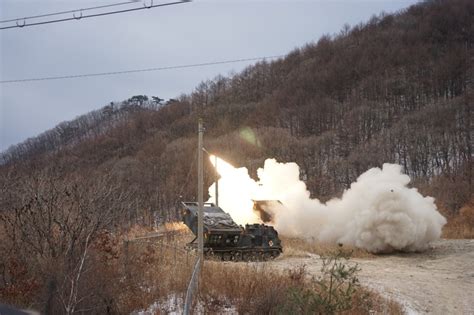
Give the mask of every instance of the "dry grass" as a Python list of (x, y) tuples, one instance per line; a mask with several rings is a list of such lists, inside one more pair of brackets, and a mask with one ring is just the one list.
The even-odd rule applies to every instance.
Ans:
[[(382, 296), (378, 293), (372, 290), (364, 288), (357, 292), (354, 298), (354, 303), (355, 305), (353, 309), (348, 311), (343, 312), (340, 314), (360, 315), (369, 313), (370, 314), (383, 314), (400, 315), (405, 314), (401, 305), (394, 301), (386, 298)], [(368, 305), (358, 305), (359, 302), (368, 303)], [(368, 307), (370, 309), (368, 313), (367, 311)]]
[(450, 239), (470, 239), (474, 238), (474, 200), (470, 200), (472, 201), (461, 208), (458, 214), (448, 218), (448, 222), (443, 229), (442, 237)]
[[(203, 267), (202, 280), (198, 297), (201, 310), (209, 314), (218, 314), (231, 305), (241, 314), (278, 314), (285, 313), (289, 306), (294, 305), (292, 292), (306, 292), (317, 295), (318, 290), (310, 276), (300, 267), (285, 271), (274, 270), (268, 263), (228, 263), (212, 261), (206, 261)], [(179, 228), (167, 229), (172, 231), (172, 238), (165, 237), (161, 240), (156, 240), (152, 243), (136, 243), (129, 247), (129, 254), (128, 277), (121, 282), (123, 286), (117, 293), (120, 297), (116, 309), (121, 313), (129, 313), (135, 310), (145, 309), (156, 301), (164, 302), (171, 296), (184, 297), (194, 263), (195, 256), (183, 250), (185, 243), (192, 239), (191, 233)], [(368, 314), (369, 312), (397, 314), (402, 312), (397, 304), (386, 300), (375, 293), (368, 291), (363, 288), (358, 288), (352, 298), (352, 305), (347, 314)], [(306, 252), (321, 254), (328, 254), (336, 249), (334, 246), (320, 246), (295, 239), (285, 239), (285, 251), (293, 251), (293, 255)]]
[[(177, 297), (180, 305), (183, 301), (195, 261), (195, 255), (185, 250), (185, 244), (193, 238), (190, 232), (177, 225), (163, 227), (160, 231), (164, 236), (149, 240), (125, 241), (144, 236), (153, 231), (155, 236), (157, 231), (144, 228), (135, 227), (127, 234), (122, 235), (107, 233), (101, 235), (91, 250), (90, 269), (84, 277), (84, 282), (95, 288), (97, 300), (103, 303), (98, 313), (130, 314), (135, 311), (146, 309), (155, 302), (164, 303), (172, 296)], [(210, 314), (220, 314), (230, 305), (238, 312), (244, 314), (282, 314), (294, 309), (296, 298), (319, 296), (319, 288), (302, 267), (298, 267), (285, 271), (273, 269), (269, 263), (228, 263), (212, 261), (206, 261), (203, 267), (202, 278), (206, 280), (201, 282), (198, 296), (200, 311)], [(359, 287), (351, 297), (352, 301), (347, 314), (367, 314), (373, 311), (381, 313), (399, 313), (397, 305)], [(287, 240), (288, 250), (318, 253), (328, 253), (331, 248), (314, 247), (299, 240)], [(166, 308), (156, 311), (166, 313)]]
[(370, 253), (365, 250), (346, 245), (341, 246), (333, 244), (314, 242), (298, 238), (292, 238), (279, 236), (281, 237), (283, 248), (283, 257), (308, 257), (308, 254), (314, 254), (322, 256), (330, 255), (340, 250), (341, 250), (347, 253), (351, 253), (351, 257), (358, 258), (373, 258), (377, 256)]
[(200, 299), (204, 301), (206, 305), (212, 305), (217, 301), (227, 301), (236, 307), (237, 311), (241, 313), (259, 314), (268, 313), (275, 308), (284, 297), (284, 291), (290, 284), (290, 279), (284, 276), (280, 273), (271, 269), (265, 264), (243, 264), (225, 263), (210, 261), (206, 261), (203, 270), (202, 278), (206, 280), (201, 287), (200, 295)]
[[(160, 238), (146, 239), (128, 243), (128, 254), (125, 249), (126, 243), (122, 243), (120, 264), (119, 268), (123, 277), (119, 291), (114, 294), (120, 296), (117, 307), (120, 313), (130, 313), (136, 310), (145, 309), (155, 302), (166, 298), (173, 293), (181, 295), (185, 292), (188, 284), (194, 263), (195, 256), (185, 250), (182, 239), (188, 236), (172, 232)], [(141, 233), (134, 233), (134, 237), (142, 237), (148, 232), (142, 229)]]
[[(272, 269), (268, 264), (245, 264), (206, 262), (203, 272), (203, 278), (206, 280), (201, 288), (200, 297), (209, 313), (218, 313), (227, 304), (233, 305), (240, 314), (288, 314), (288, 304), (295, 303), (291, 299), (291, 293), (295, 291), (306, 292), (316, 295), (320, 294), (313, 278), (308, 275), (304, 267), (300, 266), (283, 272)], [(375, 292), (359, 287), (352, 296), (352, 304), (344, 314), (367, 314), (371, 313), (386, 314), (402, 314), (403, 312), (399, 304), (384, 298)], [(298, 313), (313, 313), (312, 311), (307, 312), (298, 309)], [(297, 310), (290, 308), (292, 313)], [(299, 304), (304, 303), (297, 300)]]

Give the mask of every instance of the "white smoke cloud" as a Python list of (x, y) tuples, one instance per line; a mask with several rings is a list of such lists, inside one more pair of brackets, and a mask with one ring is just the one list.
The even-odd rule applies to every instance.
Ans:
[[(263, 168), (258, 170), (259, 182), (255, 181), (250, 177), (246, 168), (236, 168), (219, 159), (217, 169), (221, 176), (219, 183), (219, 204), (239, 224), (260, 223), (259, 217), (253, 210), (253, 200), (280, 200), (283, 206), (275, 205), (270, 210), (273, 216), (273, 224), (281, 234), (296, 237), (311, 238), (321, 242), (341, 243), (366, 249), (371, 252), (410, 251), (418, 251), (426, 249), (430, 242), (439, 238), (446, 220), (437, 210), (433, 197), (424, 197), (414, 188), (407, 188), (410, 178), (401, 172), (401, 166), (393, 164), (384, 164), (382, 169), (374, 167), (362, 174), (340, 198), (335, 198), (324, 204), (317, 199), (311, 199), (304, 182), (299, 180), (299, 166), (295, 163), (279, 163), (273, 159), (266, 159)], [(215, 201), (214, 184), (209, 189), (211, 203)]]

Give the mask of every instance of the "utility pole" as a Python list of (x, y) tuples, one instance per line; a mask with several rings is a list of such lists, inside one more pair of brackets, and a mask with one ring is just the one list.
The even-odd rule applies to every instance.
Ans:
[[(219, 192), (218, 185), (219, 175), (216, 171), (217, 177), (216, 176), (215, 189), (215, 197), (216, 205), (218, 208), (219, 204)], [(217, 167), (218, 159), (216, 155), (215, 156), (215, 168), (216, 170), (218, 169)]]
[(198, 124), (198, 252), (200, 260), (203, 261), (203, 211), (203, 151), (203, 135), (204, 131), (202, 119), (200, 117)]

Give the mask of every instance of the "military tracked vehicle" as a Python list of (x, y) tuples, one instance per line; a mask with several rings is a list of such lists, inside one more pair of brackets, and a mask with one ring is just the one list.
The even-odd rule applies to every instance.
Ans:
[[(214, 257), (226, 261), (260, 261), (272, 259), (278, 256), (282, 253), (282, 246), (276, 230), (271, 226), (263, 224), (246, 224), (245, 228), (235, 223), (229, 214), (225, 212), (219, 207), (212, 203), (204, 203), (203, 211), (204, 245), (204, 252), (207, 257)], [(197, 247), (196, 242), (198, 231), (197, 221), (198, 221), (198, 202), (182, 202), (183, 208), (183, 221), (193, 233), (196, 237), (188, 244), (192, 247)]]

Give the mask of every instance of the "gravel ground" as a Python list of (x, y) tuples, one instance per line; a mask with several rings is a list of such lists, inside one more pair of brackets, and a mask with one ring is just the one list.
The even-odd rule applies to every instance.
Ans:
[[(414, 253), (383, 255), (367, 259), (355, 258), (350, 260), (358, 263), (361, 269), (359, 276), (361, 283), (402, 304), (408, 314), (474, 314), (474, 240), (440, 240), (433, 243), (430, 249), (422, 253)], [(283, 256), (270, 264), (278, 268), (285, 269), (298, 265), (305, 264), (309, 273), (317, 275), (320, 271), (321, 265), (321, 259), (316, 255), (301, 258), (291, 257), (287, 258)]]

